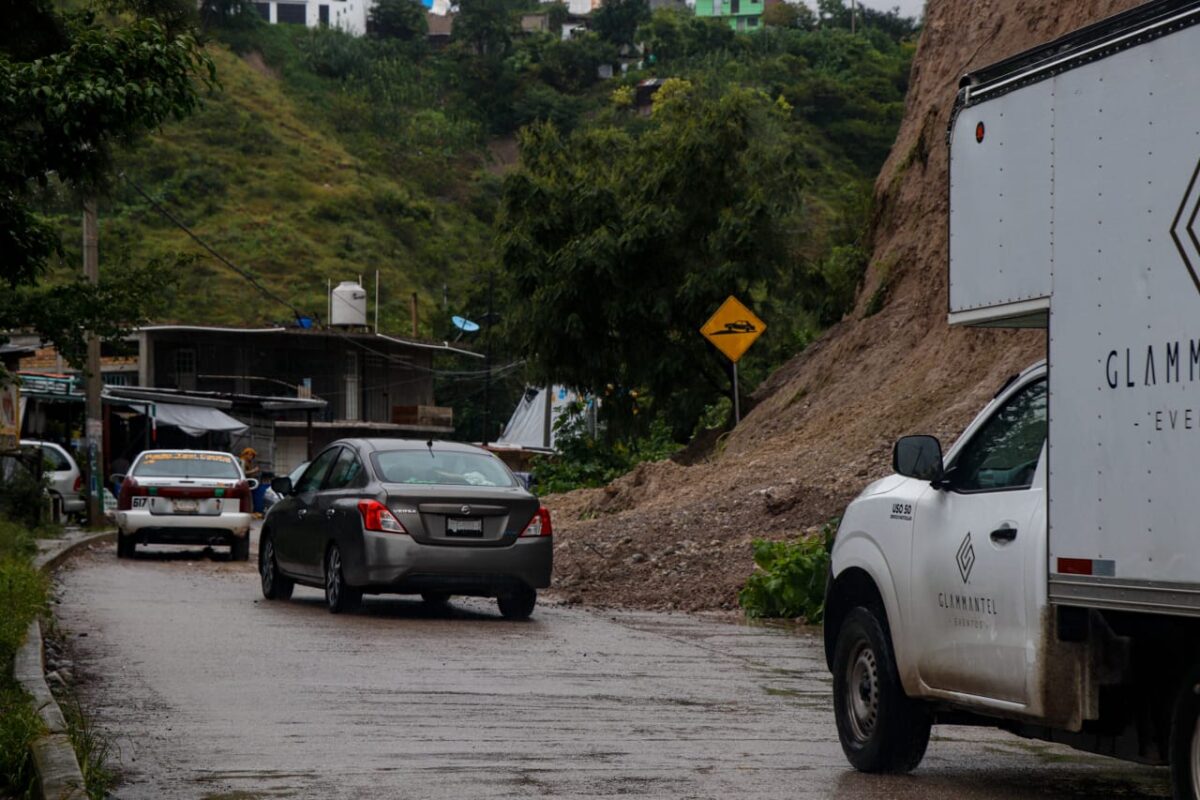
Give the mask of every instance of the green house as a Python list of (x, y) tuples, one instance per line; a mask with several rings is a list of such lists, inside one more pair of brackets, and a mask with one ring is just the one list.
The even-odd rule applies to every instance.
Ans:
[(757, 29), (761, 22), (761, 18), (765, 5), (765, 0), (696, 0), (694, 12), (698, 17), (713, 17), (726, 19), (735, 31), (744, 31)]

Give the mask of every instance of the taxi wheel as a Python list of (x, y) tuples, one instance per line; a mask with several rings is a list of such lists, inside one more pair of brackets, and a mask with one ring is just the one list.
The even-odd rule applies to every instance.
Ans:
[(118, 531), (117, 538), (117, 557), (120, 559), (131, 558), (135, 556), (136, 543), (133, 537), (124, 535), (122, 532)]
[(232, 561), (248, 561), (249, 557), (249, 533), (243, 538), (233, 538), (230, 545), (230, 557)]

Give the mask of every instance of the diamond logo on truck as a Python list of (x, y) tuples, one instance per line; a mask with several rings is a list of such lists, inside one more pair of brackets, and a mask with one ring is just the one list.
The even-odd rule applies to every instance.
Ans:
[(964, 584), (968, 582), (975, 560), (975, 555), (971, 540), (970, 532), (969, 531), (957, 550), (956, 561)]
[(1171, 236), (1198, 291), (1200, 291), (1200, 240), (1196, 231), (1197, 216), (1200, 211), (1200, 165), (1199, 162), (1192, 175), (1184, 196), (1171, 227)]

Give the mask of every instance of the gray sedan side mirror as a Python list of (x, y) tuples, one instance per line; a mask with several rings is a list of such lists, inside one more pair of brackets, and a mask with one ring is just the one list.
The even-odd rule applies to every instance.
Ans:
[(273, 478), (270, 485), (272, 490), (277, 494), (281, 496), (286, 496), (292, 494), (293, 490), (292, 482), (290, 477), (283, 476)]
[(923, 435), (901, 437), (896, 443), (893, 452), (893, 470), (902, 476), (939, 483), (944, 479), (942, 450), (939, 441), (936, 437)]

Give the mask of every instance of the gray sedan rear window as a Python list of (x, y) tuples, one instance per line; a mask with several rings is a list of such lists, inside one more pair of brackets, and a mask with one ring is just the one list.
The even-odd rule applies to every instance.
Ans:
[(378, 452), (371, 455), (377, 472), (383, 482), (411, 484), (509, 487), (515, 485), (512, 475), (498, 459), (486, 454), (455, 452), (440, 452), (436, 450), (410, 450)]
[(183, 452), (146, 453), (138, 462), (133, 471), (134, 477), (157, 478), (205, 478), (237, 480), (241, 477), (238, 467), (231, 456), (209, 453)]

